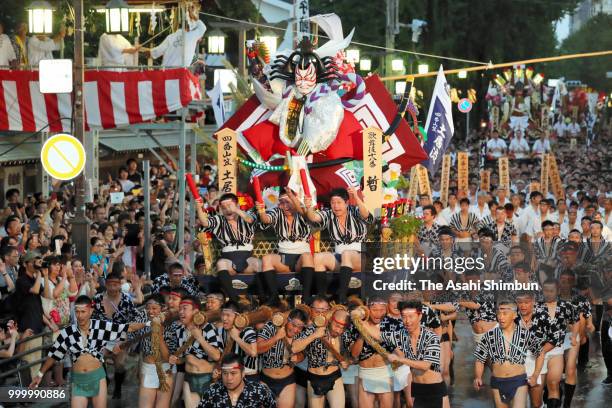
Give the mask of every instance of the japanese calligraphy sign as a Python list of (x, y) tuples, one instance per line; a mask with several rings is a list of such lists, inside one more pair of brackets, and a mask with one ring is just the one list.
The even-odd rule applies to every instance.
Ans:
[(363, 130), (363, 150), (364, 154), (363, 161), (363, 169), (364, 185), (363, 190), (364, 198), (364, 202), (366, 206), (373, 214), (380, 209), (383, 201), (382, 166), (382, 132), (379, 128), (369, 127)]
[(458, 186), (458, 190), (464, 192), (466, 195), (468, 191), (469, 181), (468, 152), (458, 152), (457, 157)]
[(424, 194), (428, 195), (431, 199), (432, 196), (431, 191), (428, 172), (427, 168), (419, 164), (417, 167), (417, 175), (419, 184), (419, 188), (420, 194)]
[(309, 37), (310, 33), (309, 8), (309, 0), (294, 0), (294, 8), (296, 20), (297, 42), (301, 41), (304, 36)]
[(218, 187), (220, 194), (227, 193), (231, 193), (236, 194), (237, 188), (236, 160), (237, 154), (237, 135), (235, 131), (226, 128), (216, 133), (217, 141), (218, 158), (217, 162), (218, 168)]
[(502, 157), (498, 159), (499, 181), (500, 185), (505, 186), (507, 194), (510, 195), (510, 183), (509, 168), (509, 164), (508, 157)]
[(408, 198), (414, 201), (416, 201), (417, 196), (418, 192), (417, 168), (416, 165), (415, 167), (414, 165), (411, 169), (410, 178), (410, 186), (408, 194)]
[(483, 191), (489, 192), (490, 190), (490, 170), (486, 170), (482, 169), (484, 170), (480, 170), (480, 190)]
[(494, 106), (491, 110), (491, 121), (493, 125), (493, 129), (499, 129), (500, 115), (500, 110), (498, 106)]
[(555, 154), (551, 153), (548, 156), (549, 174), (552, 190), (554, 195), (557, 200), (561, 199), (565, 197), (565, 193), (559, 172), (557, 165)]
[(446, 207), (448, 199), (449, 183), (451, 159), (449, 154), (444, 154), (442, 164), (442, 169), (440, 189), (441, 200), (445, 208)]
[(549, 154), (543, 154), (542, 156), (541, 165), (540, 190), (544, 197), (546, 197), (548, 192), (549, 178), (549, 167), (550, 169), (549, 160)]

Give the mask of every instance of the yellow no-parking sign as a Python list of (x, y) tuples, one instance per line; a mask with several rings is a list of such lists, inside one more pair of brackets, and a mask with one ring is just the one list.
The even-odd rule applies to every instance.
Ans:
[(71, 135), (65, 134), (58, 134), (49, 138), (44, 144), (41, 150), (41, 160), (44, 170), (52, 177), (59, 180), (70, 180), (78, 176), (83, 170), (85, 166), (86, 156), (84, 147), (80, 141)]

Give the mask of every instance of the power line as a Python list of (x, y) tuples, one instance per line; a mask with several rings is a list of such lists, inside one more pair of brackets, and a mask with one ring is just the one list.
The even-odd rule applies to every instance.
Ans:
[[(354, 41), (350, 42), (356, 45), (393, 52), (416, 55), (425, 57), (441, 59), (467, 63), (487, 66), (489, 63), (464, 59), (417, 52), (413, 51), (403, 50), (365, 43)], [(286, 31), (286, 29), (279, 27), (232, 18), (204, 12), (200, 12), (200, 14), (216, 18), (258, 27), (281, 31)], [(318, 37), (330, 39), (329, 37), (319, 34)], [(285, 20), (284, 22), (290, 22), (295, 20), (293, 19), (289, 20)], [(298, 30), (292, 30), (294, 34)]]

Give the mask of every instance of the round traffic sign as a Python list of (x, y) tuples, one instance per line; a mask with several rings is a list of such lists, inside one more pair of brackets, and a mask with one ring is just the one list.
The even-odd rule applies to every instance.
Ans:
[(462, 98), (458, 103), (458, 105), (457, 105), (460, 112), (464, 113), (468, 113), (471, 111), (472, 107), (473, 106), (471, 101), (467, 98)]
[(41, 150), (41, 160), (44, 170), (52, 177), (59, 180), (70, 180), (78, 176), (84, 169), (86, 158), (85, 150), (81, 142), (73, 136), (66, 134), (57, 134), (48, 139), (44, 144)]

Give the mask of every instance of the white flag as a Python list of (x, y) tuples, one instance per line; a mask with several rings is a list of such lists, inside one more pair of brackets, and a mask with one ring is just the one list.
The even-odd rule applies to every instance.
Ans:
[(224, 102), (223, 97), (223, 93), (221, 88), (221, 84), (220, 80), (218, 80), (212, 90), (208, 92), (210, 98), (214, 113), (216, 123), (218, 129), (225, 123), (226, 119)]

